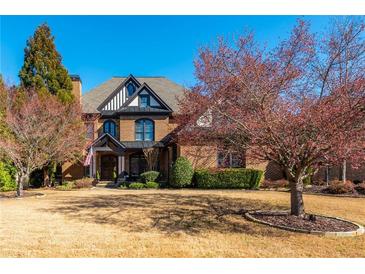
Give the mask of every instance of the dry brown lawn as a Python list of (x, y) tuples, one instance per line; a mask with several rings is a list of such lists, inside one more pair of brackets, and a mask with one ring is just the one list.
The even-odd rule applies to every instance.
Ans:
[[(242, 216), (242, 211), (254, 209), (289, 209), (289, 194), (277, 192), (174, 190), (124, 190), (92, 189), (88, 190), (66, 192), (54, 191), (42, 191), (47, 195), (40, 198), (32, 197), (17, 199), (0, 199), (0, 257), (7, 257), (365, 257), (365, 236), (346, 238), (333, 238), (288, 232), (247, 221)], [(342, 217), (365, 224), (365, 199), (324, 197), (305, 195), (306, 211)]]

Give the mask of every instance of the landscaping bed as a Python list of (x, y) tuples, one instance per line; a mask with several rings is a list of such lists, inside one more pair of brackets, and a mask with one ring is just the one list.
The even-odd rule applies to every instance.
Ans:
[(303, 217), (291, 215), (287, 212), (262, 212), (258, 211), (254, 212), (246, 213), (245, 216), (249, 219), (253, 221), (279, 228), (297, 232), (318, 234), (338, 236), (353, 236), (360, 235), (364, 233), (364, 228), (358, 224), (345, 220), (339, 218), (323, 216), (319, 215), (307, 214)]

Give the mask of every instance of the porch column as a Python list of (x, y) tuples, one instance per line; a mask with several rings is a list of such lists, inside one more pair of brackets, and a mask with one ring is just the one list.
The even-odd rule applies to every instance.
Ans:
[(121, 156), (121, 169), (123, 173), (125, 170), (125, 156), (123, 156), (125, 155)]
[(122, 171), (122, 160), (123, 162), (122, 157), (124, 156), (118, 156), (118, 175), (122, 173), (123, 169)]
[(96, 154), (94, 153), (92, 157), (92, 175), (95, 179), (96, 175)]
[(92, 178), (93, 178), (93, 173), (92, 164), (90, 161), (89, 170), (89, 177)]

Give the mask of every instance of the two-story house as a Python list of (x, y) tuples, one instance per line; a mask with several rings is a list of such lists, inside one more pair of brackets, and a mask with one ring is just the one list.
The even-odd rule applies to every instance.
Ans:
[(62, 167), (62, 178), (68, 180), (77, 179), (86, 176), (95, 177), (99, 174), (101, 180), (112, 180), (114, 174), (126, 174), (130, 177), (134, 177), (147, 170), (147, 165), (143, 150), (147, 148), (156, 148), (158, 152), (158, 168), (164, 178), (168, 180), (170, 166), (179, 155), (189, 157), (194, 166), (217, 167), (217, 150), (213, 147), (201, 147), (181, 146), (173, 142), (170, 137), (171, 132), (177, 127), (175, 118), (178, 113), (178, 97), (183, 95), (185, 88), (164, 77), (135, 77), (131, 75), (127, 77), (113, 77), (85, 94), (81, 94), (81, 79), (77, 76), (72, 76), (74, 96), (81, 99), (84, 120), (87, 128), (87, 137), (90, 143), (85, 153), (86, 159), (79, 163), (65, 163)]
[[(85, 152), (85, 159), (77, 163), (66, 163), (62, 165), (62, 180), (69, 180), (79, 179), (85, 176), (95, 177), (99, 176), (101, 180), (112, 180), (115, 175), (127, 174), (130, 178), (136, 177), (141, 173), (148, 170), (147, 163), (143, 151), (149, 148), (154, 148), (158, 151), (157, 168), (161, 173), (163, 179), (168, 180), (170, 168), (178, 156), (185, 156), (190, 160), (194, 167), (247, 167), (260, 169), (265, 171), (265, 177), (274, 180), (283, 178), (283, 172), (272, 162), (256, 163), (250, 163), (244, 155), (228, 153), (220, 148), (209, 146), (191, 146), (179, 144), (170, 136), (177, 127), (176, 118), (179, 114), (178, 99), (185, 92), (183, 87), (164, 77), (136, 77), (130, 75), (126, 77), (113, 77), (82, 96), (81, 81), (78, 76), (72, 76), (74, 97), (81, 102), (89, 144)], [(365, 167), (354, 171), (349, 165), (348, 170), (348, 178), (352, 180), (365, 180)], [(328, 176), (332, 179), (341, 177), (341, 167), (332, 167)], [(321, 169), (316, 176), (319, 180), (326, 178), (325, 169)]]

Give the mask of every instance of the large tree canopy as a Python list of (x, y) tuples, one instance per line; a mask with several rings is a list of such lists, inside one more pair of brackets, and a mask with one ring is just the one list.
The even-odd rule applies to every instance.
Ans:
[(0, 152), (12, 161), (17, 170), (17, 175), (18, 195), (21, 195), (23, 183), (26, 183), (31, 173), (32, 172), (54, 162), (58, 163), (76, 160), (82, 156), (82, 151), (85, 146), (85, 130), (84, 125), (81, 119), (81, 111), (79, 103), (75, 102), (64, 105), (57, 96), (48, 94), (41, 94), (32, 90), (15, 89), (10, 89), (2, 87), (1, 94), (4, 96), (5, 91), (5, 100), (0, 101), (0, 107), (5, 110), (5, 117), (2, 122), (8, 129), (0, 134)]
[(227, 144), (237, 151), (245, 150), (251, 159), (261, 161), (274, 161), (285, 171), (291, 187), (291, 214), (304, 216), (304, 206), (302, 197), (303, 181), (311, 172), (325, 164), (337, 164), (345, 158), (355, 165), (365, 161), (365, 72), (364, 68), (365, 46), (363, 34), (365, 25), (361, 22), (336, 22), (331, 32), (318, 36), (311, 35), (307, 22), (299, 21), (289, 38), (270, 51), (266, 51), (256, 44), (252, 33), (242, 36), (233, 44), (220, 39), (217, 48), (202, 48), (195, 64), (198, 84), (188, 91), (180, 102), (181, 111), (180, 122), (184, 127), (179, 133), (180, 140), (185, 142)]
[(19, 76), (21, 81), (21, 85), (26, 88), (31, 88), (41, 92), (49, 92), (54, 95), (56, 95), (63, 101), (70, 102), (73, 97), (71, 92), (72, 90), (72, 82), (65, 67), (62, 64), (62, 59), (55, 46), (54, 38), (51, 34), (50, 27), (46, 24), (41, 24), (36, 30), (33, 36), (28, 39), (26, 48), (24, 50), (24, 63), (19, 73)]

